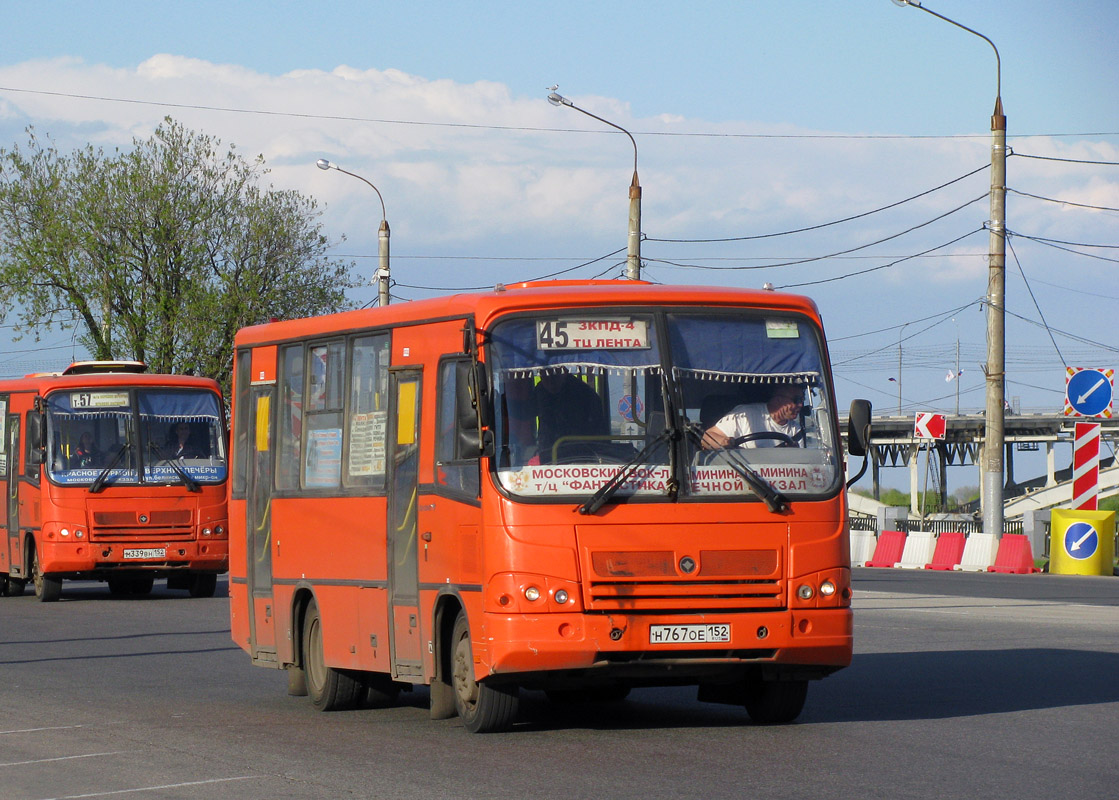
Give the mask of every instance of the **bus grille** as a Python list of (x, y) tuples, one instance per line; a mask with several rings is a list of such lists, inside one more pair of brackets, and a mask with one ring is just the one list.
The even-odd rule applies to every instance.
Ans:
[(144, 539), (187, 540), (193, 538), (193, 527), (192, 512), (188, 510), (169, 510), (129, 511), (95, 511), (92, 516), (93, 520), (90, 536), (92, 541), (116, 541), (136, 539)]
[(587, 584), (586, 606), (589, 611), (659, 611), (715, 609), (775, 609), (784, 607), (784, 587), (780, 577), (780, 553), (775, 550), (700, 550), (692, 573), (682, 572), (676, 554), (671, 551), (597, 551), (590, 554), (592, 578)]

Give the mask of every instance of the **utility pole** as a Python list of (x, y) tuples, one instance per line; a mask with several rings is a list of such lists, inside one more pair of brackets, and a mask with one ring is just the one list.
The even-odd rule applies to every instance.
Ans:
[(996, 58), (996, 97), (991, 120), (991, 176), (990, 197), (988, 287), (986, 296), (987, 314), (987, 341), (985, 430), (982, 460), (982, 502), (984, 535), (994, 543), (1002, 536), (1004, 520), (1003, 491), (1004, 457), (1005, 350), (1005, 209), (1007, 148), (1006, 143), (1006, 122), (1001, 99), (1001, 58), (993, 41), (983, 34), (923, 6), (919, 0), (893, 0), (899, 7), (912, 6), (983, 39), (991, 46)]

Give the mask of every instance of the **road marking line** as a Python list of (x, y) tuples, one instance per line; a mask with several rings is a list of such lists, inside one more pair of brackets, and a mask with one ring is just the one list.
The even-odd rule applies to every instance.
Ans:
[(266, 777), (257, 775), (230, 778), (195, 781), (151, 786), (74, 795), (68, 795), (44, 800), (79, 800), (83, 798), (90, 798), (160, 790), (193, 786), (198, 786), (226, 782), (239, 781)]
[(61, 757), (56, 757), (41, 759), (16, 762), (0, 763), (0, 767), (5, 767), (35, 764), (76, 759), (113, 755), (122, 753), (127, 751), (109, 751), (111, 752), (94, 753)]

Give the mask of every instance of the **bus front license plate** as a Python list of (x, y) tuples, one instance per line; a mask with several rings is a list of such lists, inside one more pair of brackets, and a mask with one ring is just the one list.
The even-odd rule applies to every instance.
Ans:
[(650, 644), (705, 643), (731, 642), (731, 626), (727, 624), (693, 624), (689, 625), (650, 625), (649, 638)]
[(123, 557), (126, 559), (148, 559), (159, 558), (161, 559), (166, 557), (166, 548), (133, 548), (123, 550)]

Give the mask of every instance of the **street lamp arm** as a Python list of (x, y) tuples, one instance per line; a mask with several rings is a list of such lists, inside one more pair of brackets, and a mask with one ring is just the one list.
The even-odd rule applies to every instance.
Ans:
[(387, 221), (387, 216), (385, 206), (382, 195), (375, 185), (365, 178), (360, 175), (348, 171), (325, 159), (320, 159), (315, 163), (319, 168), (324, 170), (333, 169), (362, 181), (375, 191), (382, 207), (382, 222)]
[[(996, 101), (1001, 107), (1001, 59), (997, 48), (992, 40), (983, 34), (952, 19), (923, 6), (919, 0), (894, 0), (895, 4), (902, 6), (911, 6), (919, 9), (970, 33), (977, 36), (985, 41), (991, 46), (996, 58)], [(1001, 108), (996, 111), (1001, 114)]]
[(622, 132), (630, 139), (634, 152), (634, 174), (637, 175), (638, 167), (638, 152), (636, 142), (634, 138), (630, 132), (624, 128), (612, 122), (594, 114), (580, 107), (576, 106), (573, 102), (554, 91), (548, 95), (548, 100), (554, 105), (565, 105)]

